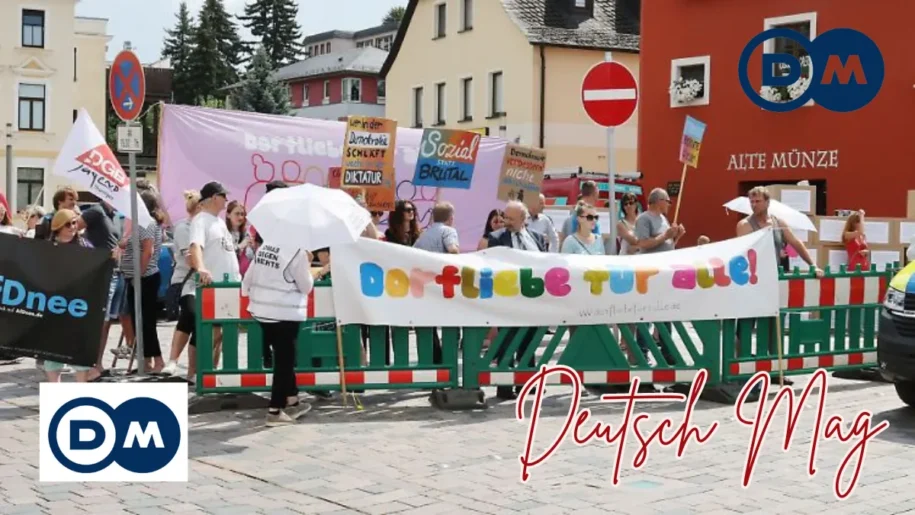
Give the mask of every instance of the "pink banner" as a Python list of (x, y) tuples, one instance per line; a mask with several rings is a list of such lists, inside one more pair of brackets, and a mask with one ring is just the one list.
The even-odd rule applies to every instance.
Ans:
[[(182, 194), (185, 190), (201, 188), (206, 182), (218, 180), (230, 191), (230, 199), (243, 200), (249, 211), (265, 193), (265, 185), (272, 180), (282, 180), (290, 184), (305, 183), (328, 185), (328, 168), (341, 166), (345, 127), (343, 122), (174, 105), (165, 105), (160, 136), (159, 185), (166, 207), (174, 223), (186, 217)], [(485, 137), (481, 141), (471, 189), (442, 189), (438, 198), (453, 203), (456, 210), (455, 221), (463, 251), (476, 251), (489, 211), (505, 204), (495, 198), (500, 170), (507, 142), (501, 139)], [(414, 186), (412, 182), (423, 130), (397, 128), (395, 166), (398, 199), (410, 200), (416, 205), (421, 227), (431, 223), (431, 210), (435, 202), (436, 188)]]

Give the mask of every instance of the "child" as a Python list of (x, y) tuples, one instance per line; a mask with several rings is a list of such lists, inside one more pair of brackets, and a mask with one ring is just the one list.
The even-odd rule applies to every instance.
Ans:
[(706, 236), (705, 235), (701, 235), (698, 239), (697, 246), (702, 246), (710, 243), (710, 239)]

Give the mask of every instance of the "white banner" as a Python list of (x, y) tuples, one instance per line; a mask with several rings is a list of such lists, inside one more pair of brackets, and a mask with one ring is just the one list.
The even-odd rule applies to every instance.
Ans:
[(714, 244), (663, 253), (621, 257), (524, 252), (502, 247), (461, 255), (437, 254), (364, 238), (357, 243), (333, 248), (331, 261), (335, 310), (339, 322), (377, 325), (437, 327), (450, 326), (490, 326), (494, 327), (580, 325), (661, 321), (728, 319), (776, 316), (779, 308), (778, 272), (771, 229)]
[[(96, 196), (102, 201), (109, 204), (129, 220), (131, 216), (130, 196), (131, 192), (130, 178), (124, 171), (86, 110), (81, 108), (78, 117), (71, 129), (54, 165), (54, 175), (66, 178), (70, 182), (78, 185)], [(147, 226), (154, 221), (137, 193), (138, 215), (142, 226)]]

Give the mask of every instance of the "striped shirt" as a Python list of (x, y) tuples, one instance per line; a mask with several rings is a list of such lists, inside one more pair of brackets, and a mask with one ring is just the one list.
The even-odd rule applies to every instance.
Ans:
[[(146, 269), (141, 277), (149, 277), (159, 272), (159, 261), (163, 239), (162, 230), (158, 223), (154, 222), (146, 227), (140, 227), (140, 232), (141, 248), (143, 242), (150, 240), (153, 242), (153, 252)], [(128, 237), (128, 242), (121, 261), (121, 270), (125, 277), (132, 278), (134, 275), (134, 268), (133, 241), (132, 237)]]

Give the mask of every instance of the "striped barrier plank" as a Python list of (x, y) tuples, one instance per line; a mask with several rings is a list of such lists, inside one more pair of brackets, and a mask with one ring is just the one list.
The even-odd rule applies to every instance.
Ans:
[[(698, 370), (662, 370), (618, 370), (596, 371), (577, 371), (582, 384), (594, 384), (631, 383), (633, 378), (638, 377), (640, 381), (659, 384), (670, 383), (683, 383), (692, 382)], [(483, 386), (502, 386), (523, 385), (539, 372), (530, 371), (508, 372), (480, 372), (478, 376), (479, 384)], [(547, 376), (545, 384), (571, 384), (567, 376), (554, 375)]]
[[(345, 378), (347, 386), (424, 384), (435, 383), (448, 383), (451, 378), (451, 371), (447, 369), (435, 369), (431, 370), (396, 370), (374, 371), (345, 371)], [(271, 387), (273, 373), (246, 373), (216, 373), (204, 374), (202, 383), (205, 388), (252, 387)], [(298, 387), (319, 386), (332, 386), (340, 384), (340, 372), (332, 372), (310, 372), (296, 373)]]
[[(202, 293), (202, 319), (209, 322), (227, 320), (252, 319), (248, 310), (248, 298), (242, 296), (240, 287), (230, 288), (203, 288)], [(334, 318), (335, 314), (332, 291), (332, 287), (315, 287), (308, 296), (308, 318)]]
[[(853, 352), (849, 353), (802, 357), (787, 357), (782, 360), (785, 371), (802, 370), (809, 370), (841, 366), (869, 364), (877, 362), (877, 351)], [(761, 371), (774, 372), (779, 371), (779, 359), (750, 361), (732, 362), (729, 368), (730, 375), (751, 375)]]
[(781, 309), (794, 308), (809, 308), (813, 309), (821, 307), (848, 306), (867, 304), (879, 304), (884, 298), (888, 284), (886, 275), (869, 277), (836, 277), (787, 279), (779, 281), (780, 293), (780, 305)]

